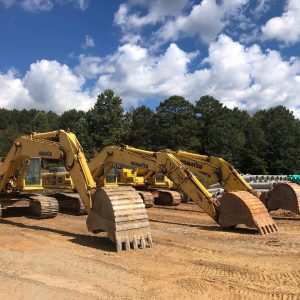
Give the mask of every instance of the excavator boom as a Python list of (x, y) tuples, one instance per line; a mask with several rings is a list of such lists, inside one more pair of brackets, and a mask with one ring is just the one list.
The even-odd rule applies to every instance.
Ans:
[(201, 179), (209, 185), (216, 183), (220, 183), (226, 192), (234, 191), (238, 192), (243, 191), (247, 191), (261, 200), (266, 207), (268, 211), (276, 210), (280, 208), (291, 211), (299, 215), (300, 215), (300, 187), (294, 183), (286, 182), (280, 182), (276, 184), (274, 188), (267, 192), (265, 192), (259, 195), (244, 179), (234, 168), (233, 166), (221, 158), (196, 154), (179, 150), (173, 154), (182, 162), (189, 167), (196, 176)]
[(190, 198), (212, 218), (219, 224), (224, 227), (229, 227), (241, 224), (245, 224), (250, 227), (254, 227), (258, 229), (261, 234), (266, 234), (277, 230), (276, 225), (258, 198), (248, 191), (242, 194), (236, 193), (227, 193), (226, 199), (217, 199), (213, 194), (209, 193), (205, 187), (190, 170), (189, 167), (185, 166), (171, 151), (152, 152), (138, 149), (124, 145), (119, 147), (114, 146), (106, 147), (91, 160), (89, 164), (90, 169), (93, 176), (98, 185), (102, 186), (106, 176), (114, 164), (122, 164), (127, 165), (141, 169), (149, 170), (156, 173), (163, 173), (183, 192)]

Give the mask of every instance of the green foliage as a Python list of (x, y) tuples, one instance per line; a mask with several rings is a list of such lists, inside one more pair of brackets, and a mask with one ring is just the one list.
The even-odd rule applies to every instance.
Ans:
[(98, 151), (104, 147), (109, 145), (118, 144), (122, 143), (124, 136), (125, 132), (124, 123), (124, 112), (122, 104), (122, 100), (119, 96), (115, 95), (113, 91), (108, 89), (101, 93), (98, 97), (94, 107), (87, 114), (87, 119), (89, 127), (89, 130), (94, 148)]
[(263, 110), (256, 113), (253, 118), (257, 125), (264, 132), (265, 146), (262, 150), (262, 155), (266, 163), (268, 173), (282, 173), (287, 174), (299, 172), (300, 168), (300, 122), (293, 117), (293, 113), (283, 106), (278, 106), (267, 110)]
[(197, 148), (196, 127), (196, 115), (194, 106), (188, 101), (182, 97), (178, 96), (172, 96), (160, 103), (156, 110), (156, 113), (153, 118), (153, 125), (149, 129), (152, 127), (152, 146), (155, 149), (163, 149), (167, 148), (174, 149), (192, 150)]
[(152, 110), (145, 106), (141, 106), (134, 109), (128, 114), (126, 116), (126, 128), (129, 128), (127, 138), (125, 139), (126, 143), (135, 147), (139, 147), (143, 149), (147, 149), (152, 148), (152, 132), (151, 128), (153, 123), (154, 113)]
[(142, 149), (155, 150), (168, 148), (173, 149), (181, 149), (208, 155), (219, 156), (230, 162), (243, 173), (262, 174), (272, 173), (281, 174), (295, 174), (300, 173), (300, 121), (294, 117), (292, 112), (282, 106), (256, 112), (253, 116), (237, 108), (230, 109), (224, 106), (216, 99), (207, 95), (202, 97), (193, 104), (181, 96), (172, 96), (161, 102), (155, 112), (144, 106), (133, 108), (128, 112), (124, 112), (121, 98), (111, 90), (106, 90), (98, 96), (94, 107), (87, 112), (72, 110), (64, 112), (61, 116), (53, 112), (46, 112), (33, 109), (20, 111), (0, 109), (0, 156), (5, 156), (17, 135), (61, 129), (69, 129), (76, 134), (87, 156), (91, 157), (105, 146), (125, 143)]

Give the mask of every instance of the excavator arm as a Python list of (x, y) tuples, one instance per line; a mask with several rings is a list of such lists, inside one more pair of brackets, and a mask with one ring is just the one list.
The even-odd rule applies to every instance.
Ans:
[[(127, 251), (132, 243), (133, 248), (152, 246), (152, 241), (147, 213), (140, 197), (131, 187), (123, 189), (119, 188), (114, 189), (96, 188), (96, 184), (93, 178), (84, 155), (82, 148), (75, 135), (69, 132), (61, 130), (45, 133), (39, 133), (18, 137), (6, 157), (4, 161), (0, 166), (0, 191), (5, 192), (8, 184), (18, 169), (22, 169), (22, 165), (31, 157), (38, 157), (57, 160), (63, 160), (66, 168), (70, 173), (72, 179), (77, 189), (81, 199), (84, 203), (88, 212), (87, 224), (88, 230), (96, 233), (102, 231), (106, 231), (110, 239), (116, 243), (118, 251), (123, 249), (124, 245)], [(96, 215), (93, 209), (98, 210)], [(21, 172), (23, 177), (25, 172)]]
[(233, 166), (221, 158), (196, 154), (180, 150), (175, 152), (172, 152), (182, 163), (189, 167), (192, 172), (199, 178), (210, 185), (219, 182), (226, 192), (237, 191), (246, 191), (252, 194), (261, 200), (269, 211), (276, 210), (280, 208), (288, 210), (300, 215), (300, 187), (294, 183), (282, 182), (277, 183), (274, 188), (267, 192), (260, 195), (252, 188), (234, 168)]
[(191, 171), (202, 181), (208, 186), (219, 182), (226, 192), (238, 190), (242, 190), (250, 192), (254, 195), (258, 196), (255, 190), (248, 184), (234, 167), (229, 163), (223, 159), (218, 157), (209, 156), (196, 154), (180, 150), (175, 152), (171, 151), (184, 165), (188, 166)]
[(239, 224), (245, 224), (250, 227), (256, 227), (261, 234), (266, 234), (277, 230), (276, 226), (265, 208), (258, 199), (248, 192), (245, 191), (241, 200), (241, 195), (227, 193), (226, 199), (217, 199), (213, 194), (209, 193), (202, 183), (197, 178), (172, 152), (168, 151), (154, 152), (142, 150), (127, 146), (112, 146), (105, 148), (92, 159), (89, 164), (90, 169), (93, 176), (98, 185), (102, 185), (106, 175), (114, 164), (122, 164), (151, 171), (157, 173), (163, 173), (183, 192), (190, 198), (212, 218), (219, 224), (224, 227), (230, 227)]

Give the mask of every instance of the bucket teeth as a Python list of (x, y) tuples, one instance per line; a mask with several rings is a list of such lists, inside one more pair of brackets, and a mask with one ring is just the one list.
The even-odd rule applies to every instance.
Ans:
[(149, 234), (147, 235), (147, 239), (149, 246), (149, 247), (153, 247), (153, 243), (152, 239), (151, 234)]
[(141, 248), (139, 249), (143, 249), (147, 247), (152, 247), (153, 245), (151, 234), (146, 234), (144, 237), (144, 235), (139, 237), (135, 236), (134, 236), (131, 238), (127, 236), (128, 237), (120, 237), (116, 239), (116, 248), (117, 252), (119, 252), (123, 250), (125, 250), (127, 251), (131, 249), (135, 250)]
[(135, 236), (134, 239), (132, 243), (134, 251), (135, 250), (138, 248), (138, 244), (137, 239)]
[(272, 225), (268, 225), (260, 227), (259, 226), (257, 227), (259, 231), (260, 234), (262, 235), (266, 235), (273, 232), (277, 232), (278, 230), (277, 226), (274, 224)]

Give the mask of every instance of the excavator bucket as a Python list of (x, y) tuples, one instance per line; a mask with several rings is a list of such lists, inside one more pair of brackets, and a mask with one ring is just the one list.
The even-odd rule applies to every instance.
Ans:
[(276, 225), (263, 204), (257, 197), (248, 192), (244, 191), (227, 192), (219, 199), (220, 203), (220, 207), (219, 224), (223, 227), (233, 227), (239, 224), (244, 224), (249, 227), (257, 228), (261, 235), (265, 235), (274, 232), (278, 230)]
[(300, 186), (295, 183), (291, 183), (283, 182), (275, 185), (275, 187), (268, 193), (270, 194), (265, 195), (266, 199), (262, 199), (264, 202), (266, 206), (269, 211), (276, 210), (280, 208), (283, 209), (288, 210), (299, 215), (300, 215)]
[(120, 186), (118, 187), (108, 187), (102, 188), (96, 191), (93, 198), (93, 205), (87, 219), (87, 226), (89, 230), (95, 233), (103, 231), (107, 232), (110, 239), (116, 243), (116, 250), (118, 251), (125, 250), (149, 247), (152, 247), (152, 240), (149, 222), (146, 209), (142, 199), (133, 187), (127, 186)]

